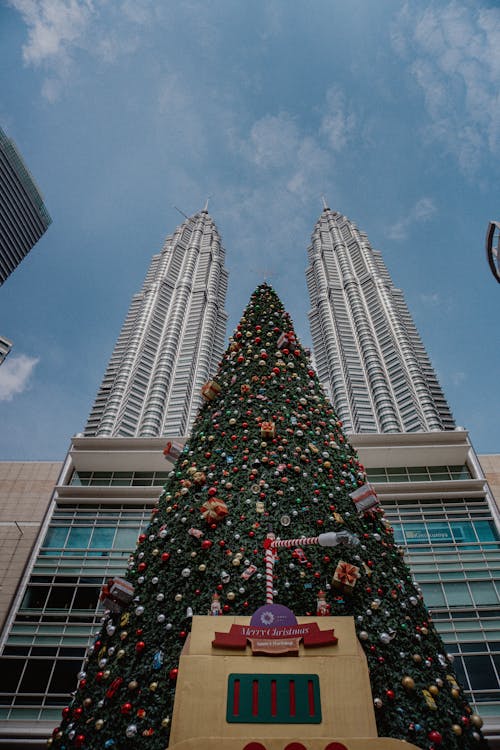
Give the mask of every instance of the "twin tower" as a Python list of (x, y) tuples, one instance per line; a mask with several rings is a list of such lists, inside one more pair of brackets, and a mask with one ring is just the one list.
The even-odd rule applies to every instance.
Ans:
[[(310, 322), (316, 371), (348, 433), (426, 432), (454, 429), (454, 420), (401, 292), (395, 287), (379, 252), (372, 249), (367, 237), (349, 219), (325, 206), (314, 228), (308, 252), (307, 284), (310, 298)], [(154, 255), (143, 285), (132, 301), (84, 431), (84, 436), (111, 437), (186, 436), (199, 408), (201, 387), (216, 370), (225, 347), (227, 314), (224, 309), (228, 283), (224, 249), (216, 225), (206, 209), (187, 219), (167, 238), (160, 253)]]

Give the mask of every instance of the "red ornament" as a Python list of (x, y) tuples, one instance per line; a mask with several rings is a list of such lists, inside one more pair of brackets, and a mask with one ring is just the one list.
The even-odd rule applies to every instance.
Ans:
[(389, 689), (389, 690), (386, 691), (386, 695), (389, 700), (393, 700), (395, 699), (395, 695), (394, 691)]
[(79, 719), (81, 716), (83, 712), (83, 709), (80, 707), (76, 707), (73, 711), (73, 717), (77, 719)]
[(138, 641), (135, 646), (135, 648), (136, 652), (140, 654), (141, 653), (144, 651), (146, 644), (142, 641)]
[(168, 561), (170, 557), (170, 553), (166, 552), (164, 552), (163, 554), (162, 552), (161, 558), (162, 562), (166, 562)]
[(84, 747), (85, 739), (86, 741), (85, 735), (81, 734), (75, 737), (75, 746), (78, 747)]
[(178, 668), (174, 668), (170, 670), (169, 675), (169, 679), (172, 681), (176, 681), (178, 676)]
[(436, 730), (431, 730), (428, 734), (428, 739), (436, 745), (440, 745), (442, 743), (443, 739), (441, 733)]
[(143, 572), (147, 567), (147, 563), (143, 562), (140, 562), (138, 566), (138, 570), (139, 572)]
[(71, 714), (71, 710), (68, 705), (62, 709), (62, 717), (65, 719), (69, 718), (69, 717)]
[(132, 710), (132, 704), (129, 702), (125, 702), (120, 708), (120, 712), (124, 715), (129, 715)]
[(207, 550), (209, 550), (213, 544), (214, 543), (210, 540), (203, 540), (201, 544), (201, 548), (206, 551)]

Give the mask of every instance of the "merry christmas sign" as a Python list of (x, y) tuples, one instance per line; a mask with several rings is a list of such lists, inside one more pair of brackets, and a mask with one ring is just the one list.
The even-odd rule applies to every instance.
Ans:
[(239, 650), (244, 650), (249, 641), (254, 655), (278, 656), (285, 655), (298, 655), (300, 641), (306, 647), (313, 647), (333, 645), (337, 644), (338, 640), (333, 630), (320, 630), (317, 623), (299, 624), (293, 612), (285, 606), (276, 604), (267, 604), (257, 609), (253, 615), (249, 625), (232, 625), (229, 633), (216, 632), (211, 645), (215, 648), (221, 648)]

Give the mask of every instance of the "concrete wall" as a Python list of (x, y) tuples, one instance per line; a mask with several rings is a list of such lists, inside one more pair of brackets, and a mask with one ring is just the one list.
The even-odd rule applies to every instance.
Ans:
[(0, 629), (4, 622), (38, 532), (52, 493), (62, 466), (61, 462), (0, 462)]
[(491, 490), (495, 498), (498, 507), (500, 508), (500, 454), (487, 454), (483, 455), (479, 455), (478, 457)]

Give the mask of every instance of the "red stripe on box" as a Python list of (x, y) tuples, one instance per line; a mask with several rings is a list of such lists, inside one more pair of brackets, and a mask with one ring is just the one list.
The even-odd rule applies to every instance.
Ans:
[(259, 698), (258, 694), (259, 690), (258, 680), (253, 680), (252, 685), (252, 715), (257, 717), (258, 713), (258, 706)]
[(295, 685), (295, 681), (290, 679), (289, 686), (289, 708), (290, 716), (293, 717), (296, 715), (296, 704)]

